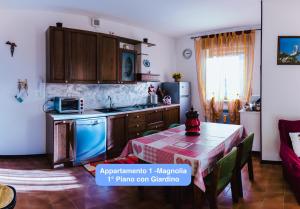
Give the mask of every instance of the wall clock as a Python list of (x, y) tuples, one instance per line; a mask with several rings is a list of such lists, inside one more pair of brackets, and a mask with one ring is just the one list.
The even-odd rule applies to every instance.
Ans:
[(192, 50), (188, 48), (186, 49), (184, 49), (183, 52), (183, 57), (186, 59), (190, 59), (192, 55)]

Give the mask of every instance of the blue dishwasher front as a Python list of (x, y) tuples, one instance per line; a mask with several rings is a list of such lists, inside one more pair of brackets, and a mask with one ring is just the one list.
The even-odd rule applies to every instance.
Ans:
[(92, 159), (105, 155), (106, 149), (106, 117), (99, 117), (101, 118), (78, 119), (75, 123), (75, 165), (82, 164), (87, 162)]

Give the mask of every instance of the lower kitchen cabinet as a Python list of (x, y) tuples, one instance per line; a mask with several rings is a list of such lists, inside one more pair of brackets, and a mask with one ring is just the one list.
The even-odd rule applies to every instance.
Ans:
[(47, 154), (51, 162), (53, 168), (59, 165), (69, 165), (73, 162), (74, 158), (74, 125), (74, 121), (70, 120), (58, 121), (53, 121), (50, 116), (47, 116), (47, 120), (46, 122), (47, 126), (46, 131), (46, 148)]
[(179, 123), (180, 119), (179, 112), (179, 107), (169, 107), (153, 110), (147, 110), (134, 113), (129, 113), (124, 115), (110, 116), (108, 118), (107, 148), (107, 154), (108, 158), (119, 156), (129, 140), (136, 138), (141, 137), (145, 131), (150, 130), (156, 130), (161, 131), (167, 129), (171, 124), (175, 123)]
[(140, 137), (146, 129), (146, 112), (141, 112), (128, 114), (126, 115), (127, 131), (127, 139), (131, 139)]
[(107, 124), (107, 157), (110, 158), (116, 157), (121, 153), (127, 142), (126, 131), (126, 115), (118, 115), (116, 116), (112, 116), (108, 117)]
[[(179, 106), (172, 107), (163, 107), (152, 110), (148, 110), (125, 114), (121, 114), (107, 117), (106, 159), (110, 159), (119, 156), (129, 140), (136, 138), (141, 137), (146, 130), (156, 130), (161, 131), (167, 129), (171, 123), (179, 123), (180, 119), (179, 112)], [(78, 130), (78, 123), (73, 120), (63, 120), (57, 121), (52, 118), (50, 114), (47, 114), (46, 118), (46, 146), (47, 154), (51, 162), (53, 168), (63, 165), (71, 166), (74, 165), (76, 153), (75, 144), (75, 130)]]
[(162, 109), (157, 109), (159, 110), (148, 111), (147, 114), (147, 119), (146, 117), (147, 123), (147, 130), (157, 130), (159, 131), (164, 130), (164, 110)]
[(171, 124), (178, 123), (179, 123), (180, 119), (180, 108), (178, 107), (175, 107), (171, 108), (165, 108), (163, 113), (164, 115), (163, 114), (164, 120), (164, 125), (165, 129), (169, 129), (168, 128)]

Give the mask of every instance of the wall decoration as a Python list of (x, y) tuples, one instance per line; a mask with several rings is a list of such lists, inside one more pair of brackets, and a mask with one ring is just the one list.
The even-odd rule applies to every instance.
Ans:
[(134, 81), (135, 79), (135, 68), (136, 52), (132, 50), (130, 50), (122, 49), (121, 52), (121, 74), (122, 81)]
[(150, 61), (148, 59), (144, 59), (143, 61), (143, 65), (148, 68), (150, 67)]
[(7, 41), (6, 44), (9, 45), (10, 45), (11, 58), (12, 56), (13, 58), (15, 47), (17, 47), (17, 45), (13, 42)]
[(192, 50), (187, 48), (188, 49), (184, 49), (183, 53), (183, 57), (186, 59), (190, 59), (192, 55)]
[(280, 65), (300, 65), (300, 36), (279, 36), (278, 39), (278, 43), (277, 60), (277, 64)]
[(17, 85), (18, 91), (16, 95), (15, 94), (15, 98), (18, 102), (22, 103), (28, 95), (28, 84), (27, 79), (24, 80), (18, 79), (18, 83)]

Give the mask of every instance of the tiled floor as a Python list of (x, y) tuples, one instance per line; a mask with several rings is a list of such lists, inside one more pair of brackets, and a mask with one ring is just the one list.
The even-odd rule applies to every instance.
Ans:
[[(16, 209), (117, 209), (173, 209), (172, 205), (165, 201), (162, 189), (156, 188), (147, 188), (145, 192), (146, 201), (139, 201), (136, 187), (99, 187), (95, 185), (94, 178), (81, 167), (68, 169), (61, 169), (53, 170), (49, 169), (46, 159), (42, 158), (24, 158), (22, 159), (0, 159), (0, 183), (10, 184), (16, 187), (17, 191), (17, 202)], [(261, 165), (256, 157), (254, 160), (255, 184), (248, 181), (247, 169), (243, 170), (244, 195), (244, 199), (240, 199), (239, 203), (233, 205), (231, 199), (231, 192), (229, 186), (219, 197), (219, 208), (229, 208), (242, 209), (246, 208), (253, 209), (293, 209), (300, 208), (295, 199), (288, 186), (283, 179), (280, 165)], [(191, 207), (189, 198), (190, 194), (187, 192), (185, 196), (185, 202), (182, 208), (186, 209)], [(208, 208), (206, 203), (204, 208)]]

